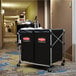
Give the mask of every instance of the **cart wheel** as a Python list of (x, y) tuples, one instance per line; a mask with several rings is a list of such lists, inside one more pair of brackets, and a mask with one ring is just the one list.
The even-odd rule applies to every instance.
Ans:
[(20, 67), (21, 62), (20, 59), (17, 65), (17, 67)]
[(18, 62), (17, 67), (20, 67), (20, 64)]
[(63, 60), (61, 64), (61, 66), (64, 66), (65, 64), (65, 60)]
[(65, 63), (65, 60), (63, 60), (63, 63)]
[(53, 69), (54, 65), (52, 65), (48, 68), (48, 72), (52, 72), (52, 67)]
[(62, 63), (61, 62), (61, 66), (64, 66), (66, 64)]
[(48, 72), (52, 72), (52, 69), (50, 68), (48, 68)]

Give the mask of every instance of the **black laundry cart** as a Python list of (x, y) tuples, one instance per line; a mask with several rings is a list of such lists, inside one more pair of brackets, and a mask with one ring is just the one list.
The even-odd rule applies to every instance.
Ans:
[(63, 58), (65, 48), (64, 45), (65, 45), (64, 36), (65, 31), (62, 29), (31, 29), (31, 30), (29, 29), (27, 30), (20, 30), (19, 34), (20, 36), (21, 43), (19, 47), (20, 53), (21, 53), (19, 61), (20, 62), (16, 65), (19, 66), (20, 66), (21, 61), (25, 61), (27, 63), (37, 65), (49, 67), (51, 67), (53, 63), (58, 61), (63, 60), (62, 63), (63, 66), (65, 62), (65, 60)]

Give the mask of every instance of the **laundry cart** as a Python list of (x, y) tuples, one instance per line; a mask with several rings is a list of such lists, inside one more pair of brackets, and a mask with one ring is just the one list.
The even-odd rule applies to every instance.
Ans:
[(19, 32), (21, 39), (20, 37), (21, 41), (20, 49), (21, 55), (20, 54), (19, 64), (18, 62), (17, 66), (20, 66), (21, 62), (21, 61), (25, 61), (27, 63), (37, 65), (49, 67), (51, 67), (53, 63), (58, 61), (62, 60), (62, 65), (64, 65), (65, 61), (63, 58), (64, 57), (63, 53), (64, 55), (65, 48), (64, 35), (65, 31), (62, 29), (31, 29), (31, 30), (29, 29), (27, 30), (20, 30), (20, 32)]

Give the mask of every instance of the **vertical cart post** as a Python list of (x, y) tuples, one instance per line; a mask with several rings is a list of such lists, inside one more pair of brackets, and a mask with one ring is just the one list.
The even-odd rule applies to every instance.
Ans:
[(63, 55), (62, 53), (63, 56), (61, 57), (63, 57), (61, 65), (64, 66), (65, 65), (65, 61), (66, 53), (65, 41), (65, 30), (63, 30), (63, 34), (62, 41), (63, 39), (62, 46), (63, 44), (62, 51)]
[(17, 36), (18, 34), (18, 40), (17, 45), (19, 52), (19, 61), (17, 65), (19, 67), (21, 63), (21, 44), (20, 35), (18, 31)]

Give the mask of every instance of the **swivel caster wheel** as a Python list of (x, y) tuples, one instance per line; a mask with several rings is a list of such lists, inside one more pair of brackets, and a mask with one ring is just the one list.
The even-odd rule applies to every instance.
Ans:
[(18, 62), (17, 67), (20, 67), (20, 64)]
[(17, 65), (17, 67), (20, 67), (21, 61), (19, 61)]
[(55, 65), (51, 65), (48, 69), (48, 72), (52, 72), (52, 70), (54, 66)]
[(52, 72), (52, 69), (50, 68), (48, 68), (48, 72)]
[(61, 66), (64, 66), (65, 64), (65, 60), (63, 60), (61, 64)]
[(62, 63), (61, 62), (61, 66), (64, 66), (66, 64)]

